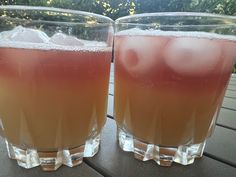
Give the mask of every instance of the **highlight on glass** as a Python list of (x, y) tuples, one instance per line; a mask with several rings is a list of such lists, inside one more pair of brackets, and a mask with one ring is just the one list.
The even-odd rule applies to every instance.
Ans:
[(152, 159), (158, 164), (164, 166), (169, 166), (174, 162), (184, 165), (192, 164), (194, 159), (202, 156), (207, 139), (212, 135), (229, 79), (230, 79), (233, 66), (236, 60), (236, 18), (234, 17), (201, 13), (186, 13), (158, 13), (142, 14), (124, 17), (117, 19), (115, 23), (116, 33), (114, 38), (115, 46), (114, 48), (115, 54), (115, 116), (118, 127), (118, 137), (120, 147), (125, 151), (129, 151), (134, 152), (135, 158), (144, 161)]
[(85, 12), (52, 8), (17, 6), (0, 6), (0, 135), (5, 138), (9, 157), (17, 160), (18, 164), (25, 168), (31, 168), (40, 165), (43, 170), (50, 171), (55, 170), (63, 164), (72, 167), (82, 163), (84, 157), (92, 157), (98, 152), (100, 140), (100, 132), (105, 123), (106, 117), (110, 64), (112, 55), (113, 25), (113, 20), (103, 16)]

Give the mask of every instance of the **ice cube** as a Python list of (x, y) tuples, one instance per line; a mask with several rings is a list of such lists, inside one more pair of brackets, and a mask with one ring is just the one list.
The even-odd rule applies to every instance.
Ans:
[(200, 76), (205, 75), (214, 70), (216, 66), (219, 62), (221, 58), (222, 51), (220, 43), (216, 41), (208, 39), (192, 38), (180, 37), (179, 37), (172, 39), (173, 40), (168, 43), (164, 52), (165, 61), (168, 66), (177, 73), (185, 75), (198, 75)]
[(27, 28), (25, 28), (21, 26), (17, 26), (19, 27), (15, 27), (13, 30), (2, 32), (0, 37), (1, 37), (2, 40), (5, 40), (15, 42), (23, 42), (40, 43), (47, 43), (49, 39), (49, 38), (46, 33), (42, 32), (43, 31)]
[(166, 38), (160, 37), (159, 39), (155, 39), (155, 37), (147, 36), (129, 36), (125, 37), (121, 37), (121, 38), (117, 37), (116, 43), (119, 54), (119, 60), (123, 65), (126, 70), (132, 75), (138, 77), (144, 75), (150, 71), (153, 68), (158, 66), (159, 59), (161, 54), (162, 54), (162, 49), (165, 45), (165, 43), (169, 40)]
[(84, 45), (82, 41), (75, 37), (71, 36), (61, 33), (57, 33), (53, 35), (49, 41), (50, 42), (58, 45), (71, 46), (82, 46)]

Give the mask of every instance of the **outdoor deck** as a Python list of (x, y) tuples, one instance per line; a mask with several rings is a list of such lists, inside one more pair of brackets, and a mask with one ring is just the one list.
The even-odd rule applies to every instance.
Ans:
[(75, 168), (61, 167), (58, 171), (50, 173), (41, 171), (40, 167), (35, 168), (30, 170), (26, 170), (18, 166), (14, 160), (10, 160), (7, 156), (5, 145), (2, 139), (0, 139), (0, 177), (37, 177), (41, 176), (50, 177), (54, 176), (61, 177), (99, 177), (103, 176), (108, 177), (236, 177), (236, 75), (233, 75), (230, 81), (224, 100), (214, 134), (208, 141), (205, 150), (203, 158), (195, 160), (194, 165), (184, 166), (175, 164), (171, 167), (161, 167), (156, 165), (153, 161), (143, 162), (134, 159), (132, 153), (123, 152), (118, 146), (116, 136), (116, 125), (113, 119), (113, 85), (114, 77), (113, 68), (112, 66), (109, 93), (108, 118), (103, 131), (100, 151), (94, 158), (85, 158), (83, 164)]

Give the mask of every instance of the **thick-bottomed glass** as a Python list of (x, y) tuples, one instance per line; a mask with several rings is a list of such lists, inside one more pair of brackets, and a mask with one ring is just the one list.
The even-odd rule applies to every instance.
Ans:
[(26, 7), (12, 6), (0, 6), (0, 132), (6, 141), (8, 153), (10, 158), (16, 159), (19, 165), (26, 168), (30, 168), (41, 165), (43, 169), (48, 171), (55, 170), (63, 164), (72, 167), (81, 163), (84, 157), (91, 157), (98, 152), (100, 140), (100, 132), (105, 122), (107, 102), (109, 74), (112, 49), (113, 25), (113, 20), (99, 15), (83, 12), (51, 8)]
[(118, 127), (118, 137), (121, 148), (125, 151), (133, 151), (136, 158), (144, 161), (152, 159), (156, 161), (159, 165), (170, 166), (173, 161), (185, 165), (193, 163), (195, 157), (201, 157), (203, 152), (206, 140), (212, 134), (230, 76), (231, 76), (232, 68), (236, 58), (236, 18), (232, 17), (207, 14), (193, 13), (157, 13), (153, 14), (144, 14), (125, 17), (116, 20), (115, 48), (115, 116)]

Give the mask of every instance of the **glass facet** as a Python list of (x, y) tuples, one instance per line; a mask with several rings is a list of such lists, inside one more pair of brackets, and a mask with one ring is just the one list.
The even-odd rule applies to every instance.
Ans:
[(92, 157), (98, 152), (100, 140), (100, 133), (106, 119), (109, 73), (112, 54), (113, 21), (106, 17), (90, 13), (52, 8), (16, 6), (0, 6), (0, 134), (5, 138), (8, 152), (10, 158), (16, 159), (19, 165), (25, 168), (30, 168), (41, 165), (42, 169), (48, 171), (55, 170), (63, 164), (72, 167), (81, 163), (84, 157)]
[(170, 166), (172, 162), (176, 162), (185, 165), (193, 163), (195, 158), (202, 156), (206, 140), (210, 137), (214, 129), (216, 121), (233, 67), (236, 60), (236, 17), (224, 16), (200, 13), (155, 13), (153, 14), (142, 14), (124, 17), (116, 20), (115, 50), (115, 116), (118, 127), (118, 136), (120, 147), (125, 151), (132, 151), (137, 159), (144, 161), (152, 159), (162, 166)]

